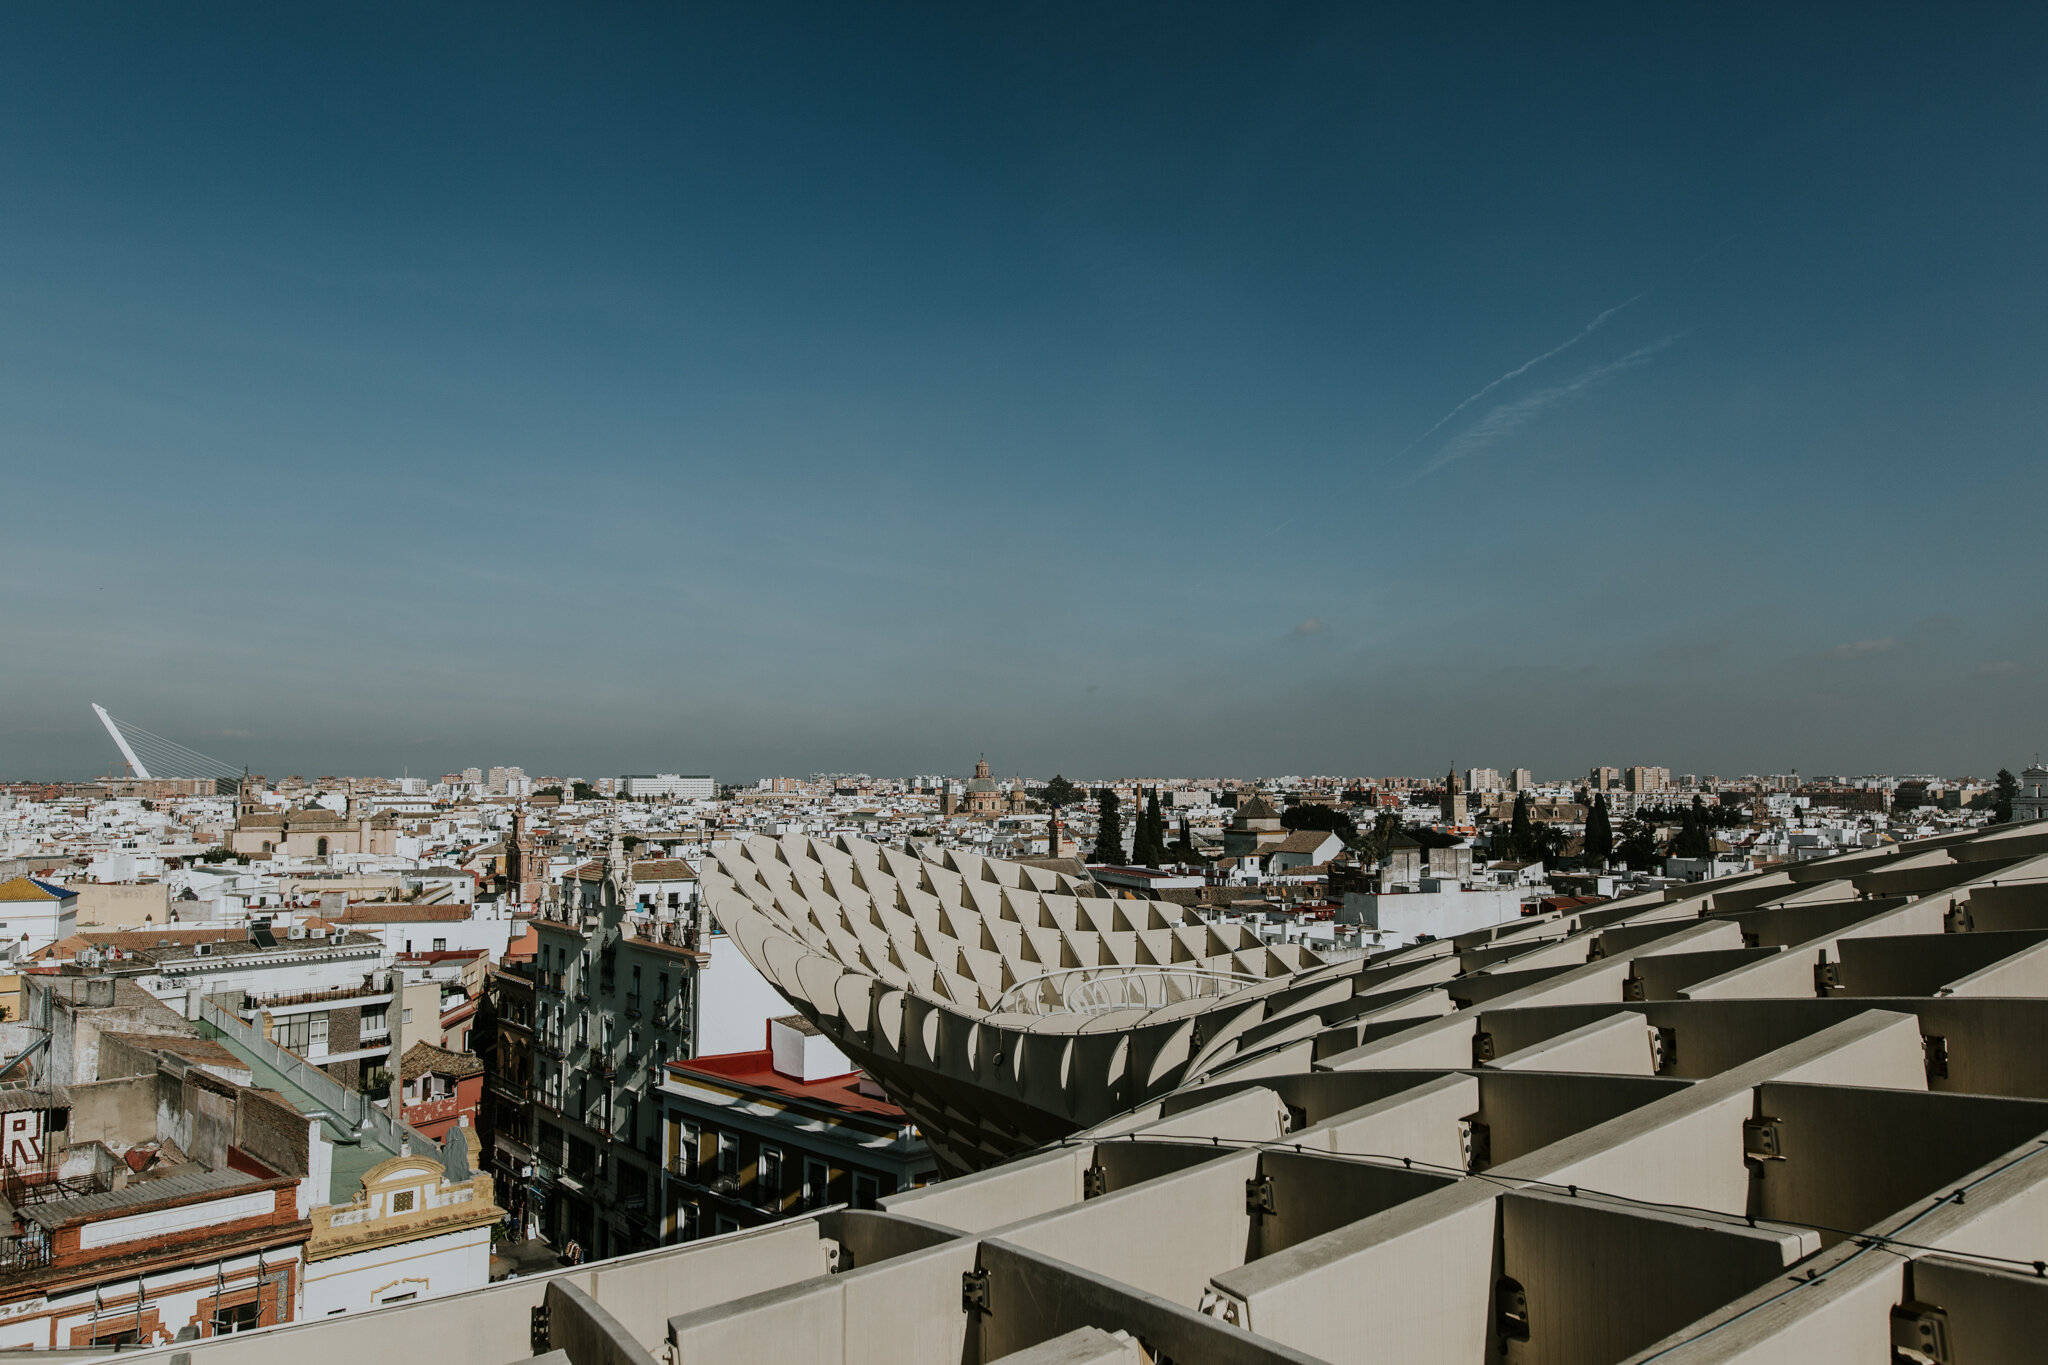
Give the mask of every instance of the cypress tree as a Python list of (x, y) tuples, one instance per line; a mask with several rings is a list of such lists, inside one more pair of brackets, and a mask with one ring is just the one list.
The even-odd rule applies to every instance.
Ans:
[(1143, 855), (1139, 860), (1146, 866), (1156, 868), (1168, 858), (1166, 845), (1165, 828), (1158, 792), (1156, 788), (1149, 793), (1141, 827), (1144, 846)]
[(1526, 793), (1518, 793), (1513, 806), (1511, 821), (1510, 847), (1514, 856), (1519, 859), (1528, 859), (1534, 856), (1536, 843), (1530, 815), (1529, 803)]
[(1702, 797), (1695, 795), (1692, 805), (1683, 817), (1681, 830), (1674, 851), (1685, 858), (1702, 859), (1710, 856), (1712, 847), (1708, 824), (1709, 817)]
[(1121, 864), (1125, 855), (1122, 845), (1122, 830), (1118, 799), (1114, 789), (1102, 788), (1096, 791), (1098, 832), (1095, 845), (1091, 852), (1090, 861), (1097, 864)]
[(1587, 820), (1583, 849), (1584, 859), (1604, 867), (1613, 855), (1613, 834), (1605, 793), (1596, 793)]

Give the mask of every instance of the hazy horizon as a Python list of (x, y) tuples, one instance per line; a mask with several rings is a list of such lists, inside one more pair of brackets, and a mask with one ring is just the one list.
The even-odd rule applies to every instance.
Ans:
[(117, 759), (87, 704), (263, 773), (423, 774), (508, 762), (534, 773), (963, 773), (982, 752), (1002, 774), (1440, 773), (1455, 763), (1572, 776), (1599, 762), (1717, 773), (1996, 772), (2035, 755), (2048, 619), (2025, 564), (2048, 491), (2046, 10), (1889, 12), (1135, 7), (299, 10), (19, 6), (0, 15), (0, 442), (12, 512), (0, 553), (0, 778), (88, 778)]

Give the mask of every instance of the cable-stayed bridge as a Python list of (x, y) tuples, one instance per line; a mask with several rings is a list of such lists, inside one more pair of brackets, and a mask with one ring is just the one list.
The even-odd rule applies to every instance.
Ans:
[(237, 779), (243, 776), (243, 769), (112, 716), (103, 706), (93, 703), (92, 709), (107, 731), (135, 776), (144, 779)]

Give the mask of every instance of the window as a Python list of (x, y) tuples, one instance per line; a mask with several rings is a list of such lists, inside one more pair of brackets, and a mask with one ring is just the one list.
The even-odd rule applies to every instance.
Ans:
[(701, 1234), (701, 1210), (696, 1203), (685, 1203), (681, 1206), (678, 1231), (681, 1240), (688, 1241), (697, 1239)]
[(782, 1191), (782, 1169), (783, 1155), (780, 1149), (765, 1146), (760, 1149), (757, 1165), (756, 1200), (764, 1207), (774, 1208), (780, 1206)]
[(360, 1012), (360, 1030), (363, 1035), (380, 1034), (388, 1034), (388, 1005), (379, 1004), (365, 1007)]
[(804, 1184), (802, 1196), (802, 1207), (807, 1210), (821, 1207), (828, 1201), (829, 1181), (829, 1168), (825, 1162), (814, 1159), (806, 1158), (804, 1165)]
[[(213, 1335), (219, 1335), (254, 1329), (259, 1325), (260, 1304), (253, 1299), (245, 1303), (222, 1306), (215, 1310), (212, 1319)], [(107, 1344), (107, 1338), (97, 1338), (95, 1344)], [(128, 1337), (129, 1342), (135, 1340), (131, 1332)]]
[(689, 1179), (696, 1180), (700, 1159), (701, 1132), (698, 1125), (694, 1123), (682, 1123), (679, 1129), (678, 1173)]
[(325, 1050), (329, 1039), (329, 1016), (325, 1011), (273, 1019), (271, 1038), (280, 1046), (302, 1054), (314, 1049)]
[(854, 1200), (855, 1207), (861, 1209), (876, 1209), (879, 1197), (879, 1182), (875, 1176), (863, 1173), (856, 1173), (853, 1180)]
[(732, 1134), (720, 1132), (717, 1138), (716, 1174), (720, 1176), (737, 1176), (737, 1143)]
[(325, 837), (320, 837), (316, 843), (316, 856), (324, 857), (328, 856), (329, 850), (329, 840)]
[(577, 1021), (577, 1046), (582, 1047), (588, 1045), (589, 1039), (588, 1014), (579, 1014)]
[(715, 1231), (720, 1234), (737, 1231), (739, 1226), (736, 1220), (727, 1216), (721, 1215), (716, 1218), (715, 1225)]
[(447, 951), (447, 938), (435, 938), (433, 941), (433, 951), (438, 952), (443, 952)]

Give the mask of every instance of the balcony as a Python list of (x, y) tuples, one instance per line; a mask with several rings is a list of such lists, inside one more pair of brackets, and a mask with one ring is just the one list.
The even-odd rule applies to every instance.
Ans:
[(27, 1235), (0, 1239), (0, 1276), (35, 1273), (44, 1270), (52, 1263), (52, 1245), (39, 1227)]
[(244, 992), (239, 1012), (246, 1015), (259, 1010), (270, 1010), (307, 1004), (347, 1001), (367, 1001), (377, 999), (389, 999), (392, 993), (390, 986), (366, 985), (287, 994), (261, 995)]
[(627, 1017), (633, 1019), (638, 1019), (641, 1015), (641, 995), (634, 993), (625, 997), (624, 1010)]
[(700, 950), (700, 940), (694, 919), (659, 918), (643, 916), (634, 916), (628, 920), (633, 938), (639, 941), (696, 952)]

